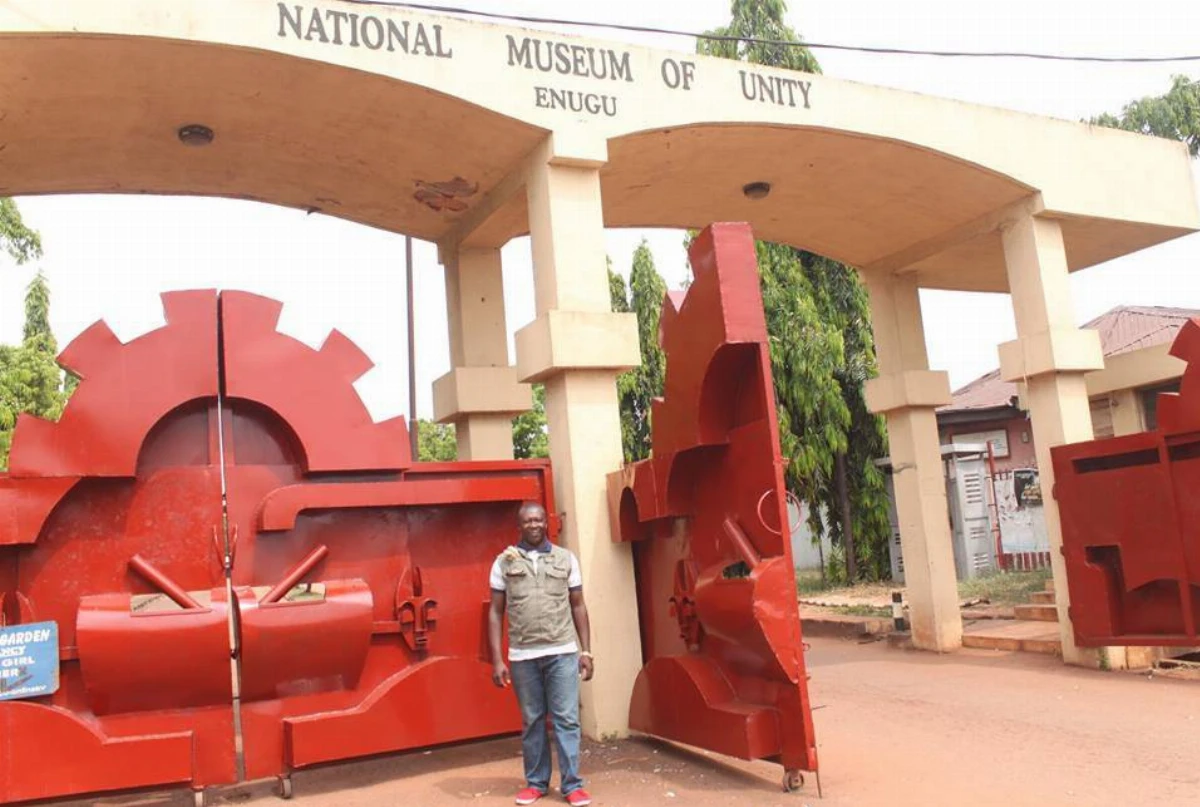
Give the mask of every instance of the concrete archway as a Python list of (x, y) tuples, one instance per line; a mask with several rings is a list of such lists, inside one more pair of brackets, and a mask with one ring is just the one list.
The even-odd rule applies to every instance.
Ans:
[[(950, 400), (947, 377), (928, 368), (917, 292), (920, 287), (1011, 292), (1020, 339), (1000, 349), (1004, 376), (1027, 380), (1044, 484), (1052, 486), (1049, 447), (1092, 436), (1083, 373), (1103, 365), (1095, 336), (1075, 329), (1066, 274), (1200, 229), (1187, 154), (1179, 144), (866, 85), (627, 45), (330, 0), (297, 3), (268, 0), (10, 0), (0, 6), (0, 195), (91, 192), (201, 194), (245, 198), (313, 210), (439, 243), (447, 274), (452, 371), (434, 387), (437, 415), (458, 424), (463, 455), (480, 459), (512, 452), (507, 417), (528, 405), (527, 380), (546, 381), (557, 489), (567, 517), (565, 536), (584, 562), (589, 585), (609, 594), (596, 615), (597, 648), (611, 671), (587, 693), (586, 726), (594, 734), (625, 730), (625, 706), (639, 662), (635, 648), (619, 638), (637, 633), (628, 549), (610, 542), (603, 478), (621, 462), (613, 375), (639, 361), (631, 318), (609, 313), (602, 234), (604, 227), (699, 227), (721, 218), (749, 220), (760, 236), (822, 253), (861, 267), (871, 292), (881, 372), (868, 391), (873, 408), (887, 415), (905, 548), (916, 643), (932, 650), (954, 650), (961, 638), (933, 409)], [(498, 247), (524, 233), (532, 235), (538, 317), (517, 336), (516, 365), (507, 354)], [(187, 148), (176, 134), (185, 123), (211, 126), (216, 138), (205, 148)], [(1065, 656), (1075, 661), (1060, 557), (1055, 555)], [(773, 184), (770, 197), (750, 202), (740, 189), (755, 180)], [(1047, 500), (1048, 531), (1058, 540), (1057, 510)]]

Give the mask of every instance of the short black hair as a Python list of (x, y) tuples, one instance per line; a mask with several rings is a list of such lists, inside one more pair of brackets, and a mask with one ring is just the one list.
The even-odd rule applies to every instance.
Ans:
[(528, 511), (535, 508), (541, 511), (546, 516), (546, 511), (543, 505), (535, 501), (523, 501), (518, 509), (518, 518), (520, 518)]

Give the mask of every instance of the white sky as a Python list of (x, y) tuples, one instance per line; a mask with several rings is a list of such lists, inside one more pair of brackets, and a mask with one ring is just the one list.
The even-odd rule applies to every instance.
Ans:
[[(336, 326), (377, 362), (357, 387), (376, 419), (407, 413), (403, 238), (338, 220), (260, 204), (225, 200), (142, 197), (73, 196), (19, 199), (26, 222), (42, 232), (46, 255), (39, 265), (17, 267), (0, 257), (0, 342), (20, 340), (23, 289), (39, 266), (49, 277), (53, 294), (52, 321), (61, 346), (102, 317), (125, 341), (162, 323), (157, 294), (163, 290), (210, 287), (247, 289), (285, 302), (281, 329), (315, 346)], [(936, 49), (1041, 51), (1101, 55), (1183, 55), (1200, 53), (1200, 3), (1195, 0), (1008, 0), (1002, 4), (951, 0), (791, 0), (788, 21), (809, 41)], [(816, 52), (827, 75), (1074, 120), (1121, 108), (1129, 99), (1164, 93), (1174, 72), (1200, 79), (1200, 62), (1153, 65), (1066, 64), (1041, 61), (884, 56), (820, 50)], [(1200, 307), (1200, 235), (1194, 235), (1072, 276), (1078, 321), (1082, 322), (1120, 304)], [(955, 388), (997, 366), (996, 345), (1015, 336), (1007, 295), (924, 292), (923, 298), (931, 367), (948, 370)], [(485, 10), (609, 21), (700, 31), (727, 21), (730, 0), (608, 0), (604, 4), (574, 0), (457, 0), (456, 6)], [(418, 415), (431, 416), (430, 383), (449, 369), (441, 270), (431, 245), (417, 244)], [(673, 287), (686, 276), (681, 232), (609, 231), (606, 245), (615, 267), (625, 275), (640, 237), (649, 237), (659, 270)], [(506, 305), (510, 331), (533, 319), (532, 278), (527, 239), (519, 239), (504, 251)], [(594, 31), (588, 35), (691, 51), (691, 40)]]

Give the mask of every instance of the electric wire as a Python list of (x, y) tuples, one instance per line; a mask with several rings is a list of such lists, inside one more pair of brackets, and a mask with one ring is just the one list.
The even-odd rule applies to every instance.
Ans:
[(783, 40), (692, 32), (660, 27), (606, 22), (573, 20), (529, 15), (510, 14), (434, 4), (403, 2), (399, 0), (348, 0), (351, 4), (386, 7), (445, 14), (473, 16), (488, 19), (532, 24), (616, 30), (628, 32), (682, 37), (712, 41), (735, 42), (758, 45), (794, 47), (885, 55), (919, 56), (949, 58), (985, 58), (1026, 59), (1069, 62), (1126, 64), (1187, 62), (1200, 61), (1200, 54), (1171, 56), (1112, 56), (1078, 55), (1012, 51), (969, 51), (935, 50)]

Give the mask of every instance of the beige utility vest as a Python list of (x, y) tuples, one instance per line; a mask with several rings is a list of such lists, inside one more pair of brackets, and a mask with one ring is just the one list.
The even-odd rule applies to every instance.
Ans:
[(577, 640), (570, 608), (568, 582), (571, 566), (570, 556), (567, 550), (553, 545), (549, 553), (539, 553), (535, 572), (534, 561), (519, 552), (502, 554), (502, 569), (505, 575), (506, 593), (506, 610), (510, 646), (521, 649), (531, 649), (566, 644)]

